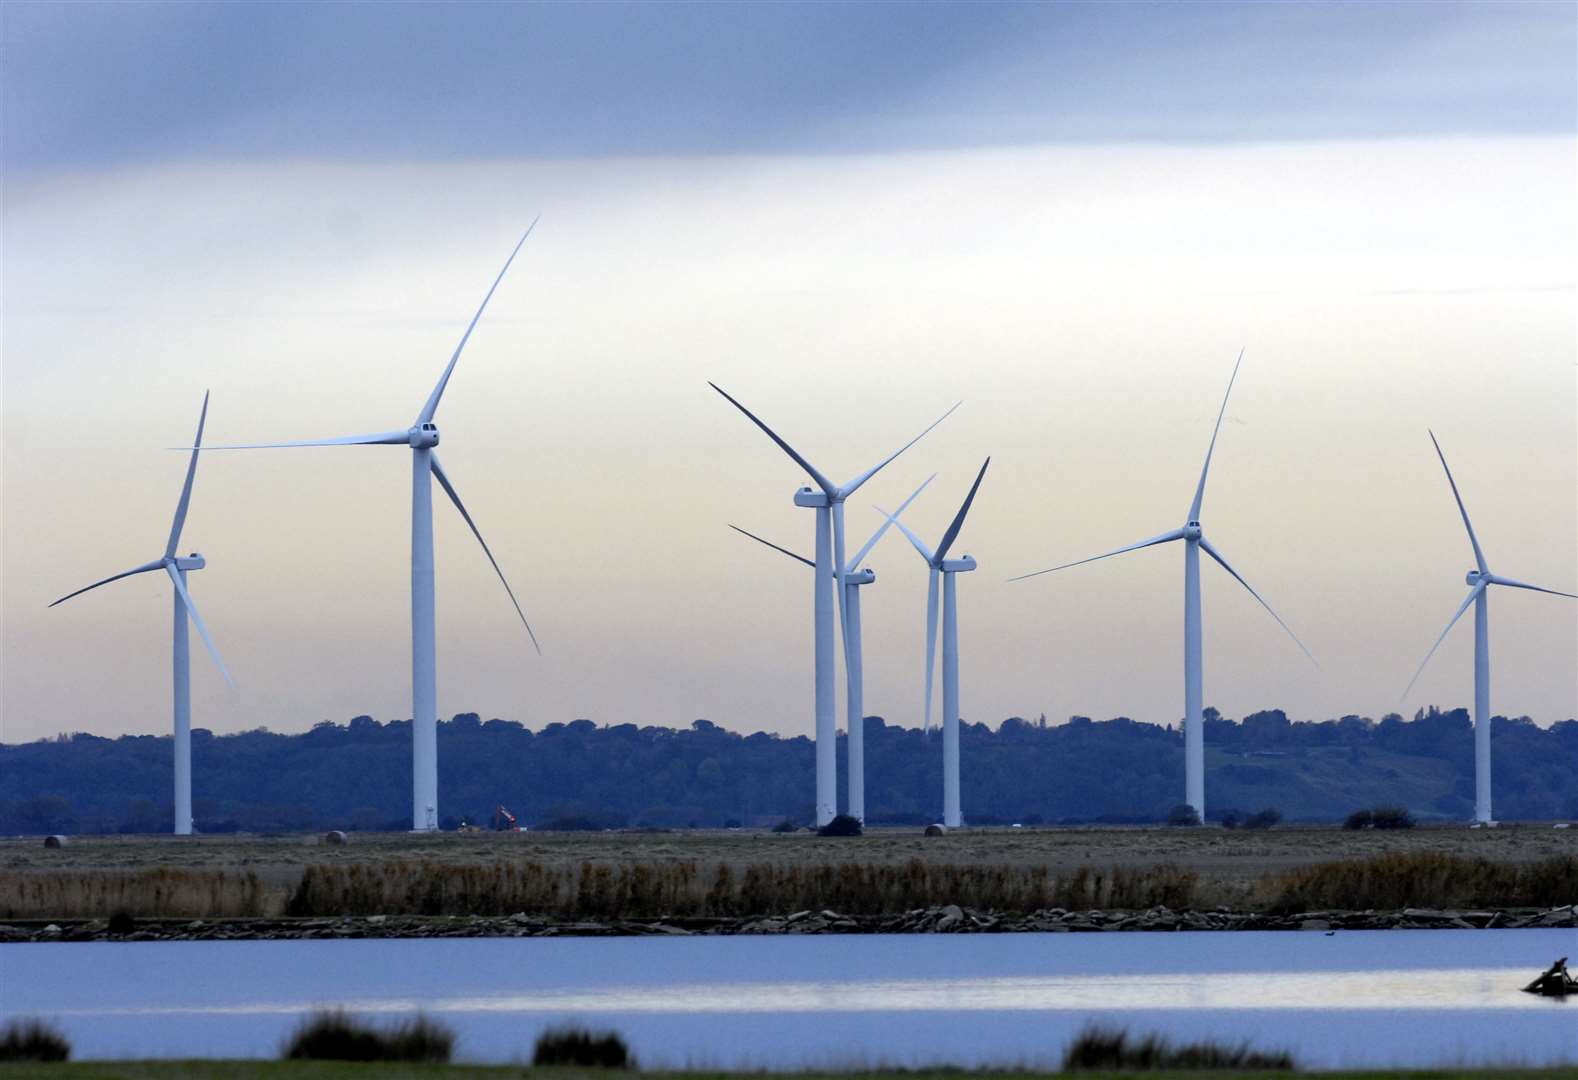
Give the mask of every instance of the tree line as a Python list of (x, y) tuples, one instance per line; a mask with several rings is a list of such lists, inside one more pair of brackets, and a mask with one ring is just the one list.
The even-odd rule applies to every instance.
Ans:
[[(811, 821), (815, 747), (809, 738), (733, 731), (701, 719), (684, 729), (575, 720), (532, 730), (516, 722), (463, 713), (438, 726), (442, 825), (489, 824), (499, 804), (533, 828), (711, 827)], [(1420, 820), (1467, 820), (1473, 805), (1473, 739), (1467, 710), (1430, 708), (1407, 720), (1399, 715), (1292, 722), (1280, 708), (1256, 712), (1234, 722), (1206, 709), (1207, 821), (1243, 820), (1272, 808), (1285, 821), (1343, 822), (1357, 807), (1400, 806)], [(324, 721), (303, 734), (193, 732), (194, 815), (199, 832), (409, 828), (410, 722), (358, 716), (343, 724)], [(966, 822), (977, 824), (1164, 822), (1183, 797), (1183, 741), (1179, 727), (1076, 716), (1061, 724), (1011, 717), (997, 726), (961, 724), (962, 791)], [(0, 745), (0, 834), (169, 832), (173, 750), (169, 736), (71, 734), (26, 744)], [(1503, 821), (1578, 818), (1578, 723), (1571, 719), (1543, 728), (1527, 718), (1495, 717), (1492, 730), (1496, 813)], [(868, 824), (919, 824), (939, 819), (942, 781), (941, 736), (865, 719)]]

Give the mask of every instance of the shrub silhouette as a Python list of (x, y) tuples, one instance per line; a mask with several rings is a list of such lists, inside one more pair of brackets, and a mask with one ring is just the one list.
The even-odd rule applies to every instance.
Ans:
[(775, 833), (793, 833), (799, 831), (799, 826), (792, 821), (786, 819), (781, 821), (772, 827), (771, 831)]
[(63, 1062), (69, 1059), (71, 1051), (70, 1043), (63, 1034), (53, 1027), (37, 1019), (24, 1019), (10, 1022), (0, 1032), (0, 1062)]
[(1374, 827), (1374, 818), (1373, 811), (1369, 809), (1354, 810), (1345, 820), (1342, 827), (1346, 830), (1359, 830)]
[(835, 837), (852, 836), (860, 836), (863, 832), (863, 827), (861, 821), (851, 815), (843, 814), (836, 816), (825, 825), (821, 826), (817, 831), (819, 836)]
[(612, 1031), (595, 1034), (580, 1028), (551, 1028), (540, 1036), (535, 1045), (532, 1063), (534, 1067), (564, 1066), (625, 1069), (635, 1067), (624, 1039)]
[(1169, 811), (1166, 821), (1167, 825), (1184, 827), (1201, 825), (1199, 813), (1191, 806), (1187, 804), (1178, 804)]
[(1415, 822), (1406, 807), (1398, 806), (1383, 806), (1374, 808), (1372, 815), (1373, 826), (1377, 829), (1397, 829), (1414, 827)]
[(282, 1053), (282, 1058), (370, 1062), (383, 1061), (448, 1062), (456, 1036), (448, 1027), (420, 1015), (383, 1030), (349, 1016), (342, 1009), (316, 1012), (303, 1021), (290, 1038)]
[(1247, 1044), (1229, 1046), (1208, 1042), (1175, 1045), (1160, 1037), (1152, 1035), (1132, 1042), (1127, 1032), (1098, 1028), (1087, 1028), (1077, 1036), (1066, 1051), (1062, 1066), (1065, 1071), (1094, 1069), (1107, 1070), (1199, 1070), (1207, 1069), (1291, 1070), (1296, 1066), (1287, 1052), (1262, 1052), (1251, 1050)]
[(1274, 808), (1266, 808), (1246, 818), (1243, 823), (1243, 829), (1268, 829), (1278, 824), (1282, 819), (1282, 812)]

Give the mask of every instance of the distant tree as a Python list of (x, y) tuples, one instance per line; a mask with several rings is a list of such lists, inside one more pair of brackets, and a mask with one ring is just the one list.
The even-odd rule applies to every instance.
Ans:
[(1281, 822), (1283, 816), (1280, 810), (1273, 808), (1266, 808), (1246, 818), (1242, 826), (1246, 829), (1269, 829)]
[(1201, 824), (1199, 815), (1195, 808), (1187, 804), (1177, 804), (1169, 810), (1166, 820), (1167, 825), (1182, 827), (1197, 826)]

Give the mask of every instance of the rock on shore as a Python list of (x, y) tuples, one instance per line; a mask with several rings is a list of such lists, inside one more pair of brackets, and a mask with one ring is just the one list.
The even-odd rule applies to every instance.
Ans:
[(289, 940), (381, 938), (607, 936), (890, 933), (1139, 932), (1261, 930), (1334, 932), (1338, 930), (1578, 928), (1578, 905), (1547, 909), (1449, 910), (1407, 908), (1400, 911), (1314, 911), (1286, 914), (1245, 913), (1226, 910), (1171, 910), (1163, 906), (1141, 911), (1044, 909), (1028, 913), (984, 911), (946, 905), (891, 915), (851, 915), (825, 910), (756, 917), (678, 917), (663, 919), (574, 921), (522, 912), (507, 916), (421, 916), (387, 915), (260, 919), (119, 919), (113, 932), (108, 920), (19, 921), (0, 925), (0, 943), (102, 941)]

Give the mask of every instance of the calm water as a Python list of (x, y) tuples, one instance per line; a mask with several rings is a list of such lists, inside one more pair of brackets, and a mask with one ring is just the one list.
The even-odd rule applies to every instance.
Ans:
[(1066, 934), (369, 941), (27, 944), (0, 946), (0, 1016), (35, 1015), (52, 1019), (70, 1035), (79, 1058), (272, 1056), (303, 1011), (331, 1003), (371, 1016), (427, 1011), (455, 1027), (466, 1060), (510, 1061), (528, 1056), (537, 1033), (569, 1019), (621, 1031), (644, 1064), (784, 1067), (833, 1064), (1056, 1063), (1068, 1040), (1090, 1021), (1189, 1039), (1211, 1037), (1291, 1050), (1305, 1066), (1578, 1061), (1578, 1003), (1536, 998), (1517, 989), (1559, 955), (1578, 955), (1578, 932), (1570, 930), (1301, 933)]

